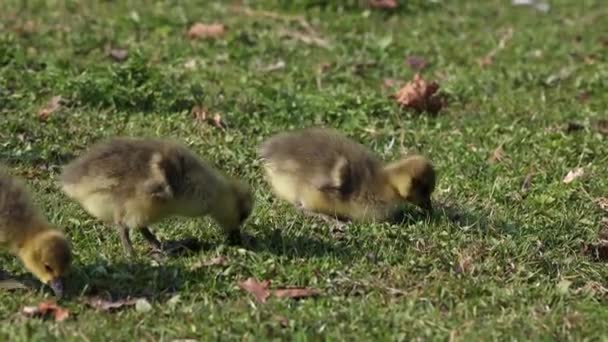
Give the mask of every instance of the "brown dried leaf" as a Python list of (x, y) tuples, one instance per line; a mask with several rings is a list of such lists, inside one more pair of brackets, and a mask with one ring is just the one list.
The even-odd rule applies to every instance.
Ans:
[(287, 298), (298, 299), (316, 296), (320, 294), (319, 290), (310, 288), (290, 287), (271, 290), (269, 288), (271, 282), (267, 280), (260, 282), (253, 278), (249, 278), (239, 284), (239, 287), (244, 290), (253, 295), (257, 302), (261, 303), (265, 303), (268, 297), (272, 296), (278, 298)]
[(294, 287), (292, 288), (287, 288), (277, 289), (273, 291), (273, 296), (279, 298), (287, 298), (298, 299), (317, 296), (321, 293), (318, 290), (310, 288), (300, 288)]
[(285, 317), (280, 315), (277, 315), (273, 318), (279, 323), (281, 327), (285, 328), (289, 326), (289, 319)]
[(455, 267), (455, 272), (458, 274), (471, 274), (475, 271), (475, 266), (473, 262), (473, 258), (469, 255), (465, 253), (459, 253), (457, 257), (457, 261)]
[(219, 113), (215, 113), (212, 117), (207, 108), (199, 106), (194, 106), (191, 111), (195, 121), (200, 124), (205, 123), (209, 123), (216, 127), (221, 129), (225, 129), (226, 127), (225, 123)]
[(584, 243), (581, 248), (582, 254), (586, 255), (590, 257), (596, 261), (608, 261), (608, 240), (602, 240), (596, 243)]
[(369, 0), (368, 4), (369, 4), (370, 7), (380, 9), (394, 9), (398, 7), (398, 5), (397, 0)]
[(426, 111), (432, 114), (435, 114), (440, 111), (443, 105), (443, 101), (438, 95), (439, 85), (435, 82), (429, 83), (422, 78), (420, 74), (416, 74), (413, 79), (398, 91), (394, 96), (397, 103), (401, 106), (413, 109), (419, 112)]
[(608, 119), (599, 119), (601, 120), (597, 120), (594, 124), (593, 127), (595, 131), (603, 135), (608, 135)]
[(239, 283), (239, 287), (249, 293), (253, 295), (257, 302), (261, 303), (265, 303), (267, 299), (270, 295), (270, 292), (268, 288), (271, 282), (267, 280), (260, 283), (255, 278), (249, 278), (243, 282)]
[(43, 107), (39, 109), (37, 113), (37, 118), (38, 116), (39, 120), (43, 121), (47, 120), (49, 116), (60, 109), (62, 105), (63, 100), (61, 96), (53, 96)]
[(584, 56), (584, 60), (585, 64), (590, 65), (596, 64), (597, 56), (593, 54), (590, 55)]
[(500, 144), (492, 153), (490, 157), (488, 159), (488, 163), (493, 164), (497, 164), (495, 163), (501, 162), (505, 159), (505, 155), (504, 148), (503, 149), (504, 144)]
[(594, 201), (600, 208), (601, 209), (607, 212), (608, 212), (608, 198), (604, 197), (602, 197), (594, 199)]
[(220, 114), (219, 113), (215, 113), (211, 121), (214, 126), (221, 129), (226, 129), (225, 124)]
[(605, 287), (600, 283), (596, 281), (590, 281), (586, 283), (585, 284), (585, 285), (579, 288), (574, 291), (575, 294), (580, 294), (582, 293), (587, 294), (593, 296), (600, 296), (600, 297), (608, 294), (608, 289)]
[(114, 61), (121, 62), (127, 59), (128, 55), (128, 51), (124, 49), (113, 48), (108, 51), (108, 56), (112, 58)]
[(608, 217), (603, 217), (601, 220), (600, 225), (601, 223), (601, 229), (599, 233), (598, 234), (598, 239), (608, 241)]
[(420, 71), (426, 67), (428, 63), (427, 62), (425, 58), (420, 56), (410, 56), (406, 58), (406, 62), (413, 71)]
[(127, 298), (114, 301), (104, 299), (100, 297), (91, 297), (86, 300), (86, 303), (90, 306), (98, 310), (103, 311), (112, 311), (120, 309), (126, 307), (135, 306), (139, 298)]
[(208, 24), (198, 23), (194, 23), (189, 29), (187, 33), (187, 37), (192, 40), (201, 39), (213, 39), (218, 38), (225, 34), (225, 25), (217, 23)]
[(224, 266), (228, 265), (228, 259), (223, 256), (219, 256), (211, 259), (198, 261), (192, 265), (190, 269), (192, 270), (196, 270), (204, 267), (215, 266)]
[(584, 175), (584, 169), (580, 167), (574, 169), (569, 171), (565, 177), (564, 176), (563, 183), (567, 184), (572, 182), (576, 179)]
[(64, 321), (69, 318), (70, 315), (68, 310), (59, 306), (55, 303), (51, 302), (42, 302), (35, 306), (29, 306), (23, 307), (22, 312), (25, 316), (30, 317), (37, 317), (46, 318), (52, 316), (55, 322), (60, 322)]
[(522, 185), (520, 191), (523, 194), (527, 194), (531, 185), (532, 179), (533, 178), (535, 173), (533, 172), (531, 172), (527, 174), (522, 183)]

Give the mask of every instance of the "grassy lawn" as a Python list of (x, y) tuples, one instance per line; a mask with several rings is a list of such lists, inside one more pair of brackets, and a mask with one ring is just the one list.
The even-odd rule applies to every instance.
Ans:
[[(39, 205), (53, 223), (66, 230), (74, 246), (75, 266), (69, 277), (68, 296), (60, 302), (74, 317), (61, 323), (22, 317), (20, 308), (52, 298), (45, 289), (0, 291), (0, 340), (55, 339), (79, 340), (268, 339), (399, 340), (544, 339), (575, 340), (608, 338), (608, 266), (581, 252), (581, 245), (596, 241), (605, 215), (595, 199), (608, 196), (608, 138), (597, 131), (596, 121), (608, 117), (608, 8), (603, 0), (554, 0), (546, 13), (529, 6), (513, 6), (510, 1), (405, 1), (396, 11), (369, 10), (363, 1), (285, 0), (244, 1), (246, 10), (236, 10), (230, 1), (80, 1), (4, 0), (0, 5), (0, 161), (27, 181)], [(256, 208), (243, 230), (255, 239), (255, 247), (247, 249), (226, 246), (219, 228), (210, 219), (172, 219), (152, 227), (163, 240), (193, 236), (206, 243), (199, 254), (173, 258), (159, 265), (148, 256), (145, 242), (134, 233), (138, 259), (124, 258), (117, 232), (93, 219), (60, 192), (54, 180), (62, 165), (96, 140), (115, 135), (171, 137), (182, 140), (215, 165), (248, 181), (255, 188)], [(274, 132), (312, 125), (333, 127), (362, 142), (389, 161), (404, 153), (419, 152), (432, 157), (440, 176), (434, 199), (438, 210), (430, 219), (413, 216), (401, 224), (350, 225), (339, 237), (322, 221), (305, 217), (271, 195), (256, 157), (256, 145)], [(396, 89), (383, 86), (389, 78), (403, 85), (416, 73), (405, 60), (418, 55), (428, 62), (422, 77), (437, 81), (449, 102), (437, 117), (400, 109), (390, 96)], [(272, 287), (305, 286), (320, 289), (320, 297), (302, 300), (272, 299), (261, 305), (237, 285), (247, 277), (272, 280)], [(92, 295), (148, 298), (153, 310), (144, 313), (131, 307), (114, 312), (99, 312), (83, 302)], [(226, 34), (216, 39), (189, 40), (185, 33), (194, 22), (226, 24)], [(195, 120), (189, 110), (197, 104), (221, 115), (227, 129)], [(53, 96), (61, 96), (65, 103), (44, 121), (36, 115)], [(3, 252), (0, 263), (6, 272), (27, 276), (16, 259)], [(227, 258), (229, 264), (191, 269), (194, 264), (220, 256)], [(128, 56), (122, 63), (107, 56), (110, 48), (127, 50)], [(562, 182), (568, 172), (580, 167), (585, 174), (569, 183)], [(500, 145), (503, 157), (489, 161)], [(579, 123), (578, 129), (564, 130), (569, 123)], [(490, 54), (492, 63), (478, 63)]]

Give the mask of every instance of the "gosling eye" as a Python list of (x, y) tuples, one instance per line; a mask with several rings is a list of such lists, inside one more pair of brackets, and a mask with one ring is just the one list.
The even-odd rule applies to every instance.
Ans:
[(53, 273), (53, 271), (52, 266), (51, 268), (48, 264), (44, 264), (46, 265), (44, 266), (46, 271), (47, 272), (51, 274)]

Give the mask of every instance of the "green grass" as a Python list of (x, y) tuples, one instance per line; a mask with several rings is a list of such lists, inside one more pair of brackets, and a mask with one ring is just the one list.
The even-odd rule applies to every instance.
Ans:
[[(283, 18), (233, 12), (226, 1), (78, 1), (4, 0), (0, 6), (0, 161), (27, 181), (39, 205), (52, 222), (66, 230), (74, 246), (75, 265), (69, 279), (69, 296), (60, 303), (70, 309), (75, 318), (63, 323), (23, 318), (18, 311), (49, 296), (45, 291), (0, 291), (1, 340), (54, 339), (81, 340), (171, 340), (176, 338), (250, 340), (281, 339), (385, 340), (606, 339), (607, 293), (582, 290), (596, 283), (608, 287), (608, 266), (580, 253), (582, 243), (596, 241), (603, 213), (592, 199), (607, 195), (608, 139), (594, 131), (592, 122), (605, 116), (608, 105), (608, 9), (603, 0), (554, 0), (548, 13), (511, 5), (509, 1), (408, 1), (394, 12), (368, 10), (356, 1), (251, 1), (251, 8), (283, 14)], [(123, 258), (117, 233), (94, 220), (61, 193), (53, 180), (62, 165), (96, 140), (115, 135), (174, 137), (183, 141), (214, 164), (247, 180), (256, 190), (256, 209), (243, 230), (255, 238), (257, 248), (246, 250), (225, 246), (219, 229), (209, 220), (172, 219), (153, 228), (163, 240), (193, 236), (205, 241), (207, 246), (199, 255), (174, 258), (158, 267), (145, 254), (145, 244), (138, 236), (135, 241), (140, 257), (133, 261)], [(274, 132), (312, 125), (333, 127), (366, 144), (388, 161), (415, 150), (431, 157), (441, 175), (434, 198), (439, 210), (430, 219), (410, 220), (402, 224), (351, 225), (339, 240), (323, 222), (301, 216), (287, 205), (274, 199), (262, 178), (254, 147)], [(386, 78), (408, 81), (415, 74), (404, 61), (411, 55), (421, 55), (430, 63), (423, 76), (438, 80), (449, 103), (438, 117), (430, 117), (399, 109), (381, 85)], [(299, 285), (320, 288), (321, 297), (299, 301), (272, 300), (261, 306), (236, 286), (249, 276), (273, 281), (273, 286)], [(131, 308), (113, 313), (99, 313), (82, 303), (85, 297), (95, 294), (148, 297), (154, 310), (143, 314)], [(222, 22), (229, 28), (222, 39), (191, 42), (184, 36), (189, 25), (195, 22)], [(303, 15), (330, 47), (326, 48), (285, 37), (282, 33), (302, 30), (300, 21), (286, 19), (288, 15)], [(222, 114), (227, 130), (195, 123), (189, 111), (196, 104)], [(69, 103), (43, 123), (36, 118), (37, 110), (57, 94)], [(493, 65), (481, 68), (477, 61), (497, 47), (501, 36), (510, 27), (514, 35), (495, 56)], [(229, 258), (229, 266), (190, 270), (192, 263), (219, 255)], [(120, 64), (107, 57), (105, 49), (109, 44), (129, 50), (129, 58)], [(5, 271), (24, 275), (20, 263), (6, 252), (0, 262)], [(568, 185), (561, 181), (569, 170), (583, 166), (586, 174)], [(508, 158), (493, 165), (486, 160), (501, 143)], [(535, 170), (527, 196), (518, 195), (525, 176)], [(569, 122), (580, 122), (585, 129), (567, 134), (561, 127)], [(282, 59), (284, 68), (270, 73), (261, 69)], [(172, 307), (166, 302), (178, 293), (181, 301)], [(275, 316), (287, 317), (289, 325), (283, 328)], [(183, 65), (194, 59), (198, 67), (192, 71)], [(322, 74), (318, 72), (320, 64), (330, 65)]]

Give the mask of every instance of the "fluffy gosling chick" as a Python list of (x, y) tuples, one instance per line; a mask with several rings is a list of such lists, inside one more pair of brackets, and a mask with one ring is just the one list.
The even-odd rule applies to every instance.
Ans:
[(115, 138), (94, 145), (91, 149), (64, 167), (60, 180), (63, 191), (70, 197), (82, 205), (88, 213), (100, 220), (117, 225), (124, 251), (127, 256), (133, 256), (134, 252), (129, 235), (130, 229), (138, 229), (143, 237), (153, 248), (162, 249), (162, 245), (148, 227), (166, 217), (176, 215), (190, 217), (209, 215), (222, 227), (231, 243), (240, 243), (240, 227), (250, 214), (254, 203), (249, 187), (237, 180), (228, 177), (213, 168), (183, 145), (165, 140), (136, 138)]
[(34, 205), (22, 182), (10, 176), (6, 170), (0, 168), (0, 245), (6, 247), (21, 260), (24, 266), (42, 282), (50, 286), (57, 297), (61, 297), (63, 293), (63, 275), (69, 270), (71, 262), (71, 248), (66, 238), (61, 231), (54, 229), (40, 213)]
[(435, 187), (435, 171), (430, 161), (424, 157), (416, 155), (384, 165), (375, 155), (362, 145), (351, 140), (331, 129), (310, 128), (297, 131), (277, 134), (263, 142), (259, 150), (267, 180), (277, 196), (309, 212), (333, 217), (339, 220), (374, 221), (381, 221), (389, 219), (395, 214), (401, 201), (407, 201), (430, 211), (432, 207), (430, 197)]

